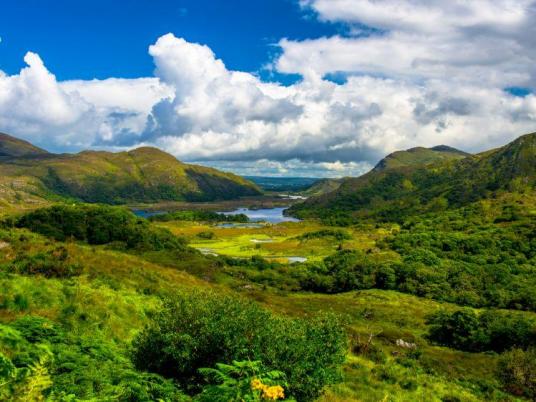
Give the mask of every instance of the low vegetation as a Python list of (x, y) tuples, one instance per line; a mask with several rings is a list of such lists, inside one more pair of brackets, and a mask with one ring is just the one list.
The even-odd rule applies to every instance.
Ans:
[(244, 223), (249, 222), (249, 218), (244, 214), (225, 214), (212, 211), (196, 210), (185, 210), (183, 211), (179, 211), (168, 213), (154, 215), (149, 218), (152, 221), (160, 222), (179, 221), (204, 222), (231, 222)]
[(286, 394), (304, 401), (310, 401), (319, 396), (324, 386), (339, 379), (339, 366), (343, 363), (346, 350), (346, 333), (334, 318), (328, 316), (307, 320), (282, 318), (247, 301), (228, 296), (220, 296), (213, 293), (203, 292), (178, 295), (165, 303), (163, 310), (155, 317), (155, 321), (142, 331), (134, 341), (134, 362), (138, 368), (151, 371), (176, 380), (190, 393), (199, 392), (203, 373), (200, 369), (215, 366), (218, 362), (258, 361), (269, 370), (277, 370), (283, 372), (288, 384)]
[[(318, 218), (272, 225), (247, 224), (245, 217), (229, 217), (206, 211), (181, 211), (145, 220), (122, 208), (69, 202), (23, 212), (4, 211), (0, 228), (0, 399), (18, 401), (268, 401), (366, 402), (389, 401), (518, 401), (535, 399), (536, 297), (536, 199), (532, 189), (530, 136), (502, 149), (473, 157), (440, 155), (442, 169), (435, 171), (437, 153), (454, 152), (444, 148), (420, 154), (417, 165), (425, 163), (429, 174), (414, 166), (409, 154), (396, 155), (395, 161), (376, 170), (378, 181), (347, 198), (336, 196), (332, 211), (313, 201), (294, 209)], [(307, 257), (307, 262), (288, 263), (291, 256)], [(441, 178), (445, 171), (454, 174), (452, 184)], [(465, 175), (476, 171), (478, 184)], [(350, 189), (344, 180), (337, 192)], [(498, 169), (488, 178), (490, 166)]]
[(502, 352), (509, 349), (516, 348), (526, 349), (536, 346), (536, 321), (534, 317), (529, 318), (519, 315), (514, 315), (510, 312), (500, 311), (485, 311), (479, 314), (467, 309), (449, 313), (444, 311), (431, 315), (428, 320), (430, 327), (430, 339), (439, 344), (457, 349), (475, 352), (490, 351)]
[(185, 248), (185, 242), (164, 229), (150, 227), (147, 221), (137, 217), (125, 209), (106, 206), (87, 205), (75, 206), (60, 205), (47, 208), (39, 209), (26, 214), (15, 220), (15, 227), (27, 228), (35, 232), (60, 241), (71, 239), (87, 242), (88, 244), (97, 245), (113, 243), (121, 243), (128, 249), (151, 250), (174, 249), (181, 249)]

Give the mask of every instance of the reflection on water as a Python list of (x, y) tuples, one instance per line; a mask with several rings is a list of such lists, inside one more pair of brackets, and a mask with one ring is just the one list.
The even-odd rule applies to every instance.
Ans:
[(307, 261), (307, 258), (303, 257), (293, 256), (295, 257), (287, 257), (288, 262), (291, 263), (302, 263)]
[[(246, 208), (239, 208), (235, 210), (226, 212), (218, 212), (227, 215), (233, 215), (244, 214), (250, 219), (251, 223), (245, 223), (229, 222), (218, 225), (220, 227), (234, 228), (238, 227), (245, 228), (258, 228), (263, 226), (257, 223), (262, 222), (276, 223), (285, 222), (297, 222), (300, 220), (295, 218), (282, 215), (285, 208), (274, 208), (258, 209), (254, 210)], [(137, 209), (131, 210), (137, 217), (148, 218), (157, 215), (166, 214), (168, 211), (152, 211)]]
[(137, 216), (142, 218), (146, 218), (146, 219), (152, 216), (165, 214), (168, 212), (162, 211), (157, 211), (137, 210), (132, 210), (133, 213)]
[(227, 212), (222, 212), (223, 214), (228, 215), (234, 215), (243, 214), (247, 216), (251, 221), (256, 222), (268, 222), (272, 223), (289, 222), (298, 222), (299, 220), (295, 218), (282, 215), (285, 208), (279, 208), (259, 209), (253, 210), (245, 208), (240, 208), (233, 211)]

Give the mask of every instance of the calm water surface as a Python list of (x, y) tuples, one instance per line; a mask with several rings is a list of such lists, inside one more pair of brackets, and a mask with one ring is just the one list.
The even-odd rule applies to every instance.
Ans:
[(271, 223), (290, 222), (298, 222), (299, 220), (295, 218), (286, 216), (283, 215), (283, 211), (287, 208), (281, 208), (259, 209), (253, 210), (245, 208), (240, 208), (233, 211), (227, 212), (220, 212), (226, 215), (230, 215), (245, 214), (251, 221), (256, 222), (267, 222)]

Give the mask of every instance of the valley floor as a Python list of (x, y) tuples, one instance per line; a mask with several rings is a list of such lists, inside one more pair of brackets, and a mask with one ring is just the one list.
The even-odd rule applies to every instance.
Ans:
[[(105, 385), (110, 395), (119, 392), (110, 384), (100, 384), (119, 366), (126, 370), (132, 369), (128, 361), (130, 342), (161, 305), (161, 297), (172, 294), (178, 290), (209, 289), (224, 293), (237, 294), (258, 302), (275, 312), (291, 316), (308, 317), (324, 311), (340, 314), (349, 329), (350, 347), (343, 369), (343, 382), (329, 387), (319, 401), (326, 402), (361, 401), (500, 401), (517, 400), (514, 396), (505, 392), (496, 375), (499, 354), (492, 352), (471, 353), (436, 345), (428, 339), (429, 328), (427, 317), (434, 312), (459, 310), (460, 306), (391, 290), (372, 289), (330, 294), (295, 291), (261, 281), (250, 281), (248, 277), (216, 264), (217, 256), (198, 261), (195, 256), (185, 260), (158, 252), (125, 252), (108, 245), (94, 246), (74, 241), (58, 242), (30, 232), (25, 229), (7, 228), (0, 231), (0, 322), (7, 327), (23, 317), (40, 316), (58, 324), (67, 334), (74, 349), (76, 344), (80, 368), (68, 379), (60, 372), (47, 373), (60, 389), (81, 399), (107, 400), (101, 387)], [(280, 270), (293, 269), (288, 263), (287, 257), (302, 257), (313, 263), (320, 262), (337, 251), (350, 250), (373, 254), (378, 258), (393, 252), (378, 249), (378, 243), (401, 228), (396, 225), (378, 225), (344, 228), (330, 227), (314, 221), (288, 222), (273, 225), (264, 224), (259, 227), (229, 227), (203, 222), (154, 222), (151, 226), (169, 229), (173, 234), (187, 238), (192, 247), (227, 257), (246, 258), (257, 256), (281, 263)], [(65, 249), (70, 263), (81, 266), (81, 275), (67, 278), (23, 274), (10, 271), (7, 267), (23, 255), (34, 256), (59, 248)], [(534, 320), (536, 315), (530, 312), (515, 313)], [(96, 344), (110, 352), (95, 352)], [(115, 364), (106, 355), (113, 350)], [(94, 351), (90, 353), (81, 352), (86, 346)], [(154, 205), (150, 209), (159, 210), (164, 205)]]

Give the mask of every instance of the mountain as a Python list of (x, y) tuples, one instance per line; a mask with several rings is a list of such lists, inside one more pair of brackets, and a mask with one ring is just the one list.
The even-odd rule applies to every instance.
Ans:
[(254, 176), (243, 176), (248, 180), (252, 181), (265, 191), (284, 192), (294, 192), (306, 190), (322, 179), (317, 178), (305, 177), (276, 177)]
[[(415, 166), (423, 166), (437, 163), (466, 158), (470, 154), (445, 145), (441, 145), (430, 148), (417, 147), (402, 151), (396, 151), (383, 158), (372, 170), (377, 172), (392, 169)], [(336, 191), (345, 182), (352, 179), (346, 178), (340, 179), (323, 179), (319, 180), (307, 189), (301, 192), (304, 195), (310, 197), (318, 197)]]
[[(20, 142), (25, 146), (14, 147), (12, 137), (8, 137), (0, 143), (9, 144), (12, 154), (10, 158), (0, 161), (0, 201), (7, 203), (38, 203), (48, 198), (60, 196), (90, 202), (115, 203), (171, 201), (208, 201), (260, 195), (261, 191), (255, 184), (231, 173), (225, 173), (211, 168), (182, 163), (172, 156), (156, 148), (145, 147), (126, 152), (115, 153), (100, 151), (86, 151), (76, 154), (50, 154), (43, 151), (39, 153), (29, 144)], [(29, 150), (26, 154), (18, 155), (25, 149)]]
[[(300, 217), (319, 217), (327, 219), (340, 219), (352, 221), (369, 217), (386, 220), (400, 220), (409, 215), (435, 210), (463, 206), (475, 201), (495, 196), (502, 192), (534, 192), (536, 184), (536, 133), (525, 135), (503, 147), (463, 158), (441, 156), (437, 162), (428, 162), (429, 158), (407, 158), (415, 152), (405, 151), (390, 155), (370, 172), (360, 177), (344, 179), (338, 189), (329, 193), (311, 198), (304, 202), (291, 207), (288, 213)], [(423, 156), (423, 151), (417, 151)], [(398, 163), (401, 159), (405, 163)]]
[(305, 190), (300, 193), (300, 194), (308, 197), (317, 196), (328, 193), (334, 191), (338, 189), (342, 183), (344, 179), (340, 179), (324, 178), (326, 179), (321, 179)]
[(40, 156), (48, 154), (48, 152), (33, 145), (27, 141), (21, 140), (3, 133), (0, 133), (0, 159), (12, 158), (21, 157), (25, 157)]
[(431, 148), (417, 147), (402, 151), (397, 151), (387, 156), (378, 163), (374, 169), (376, 170), (380, 170), (396, 168), (419, 165), (425, 165), (452, 160), (463, 159), (471, 154), (444, 145), (440, 145)]

